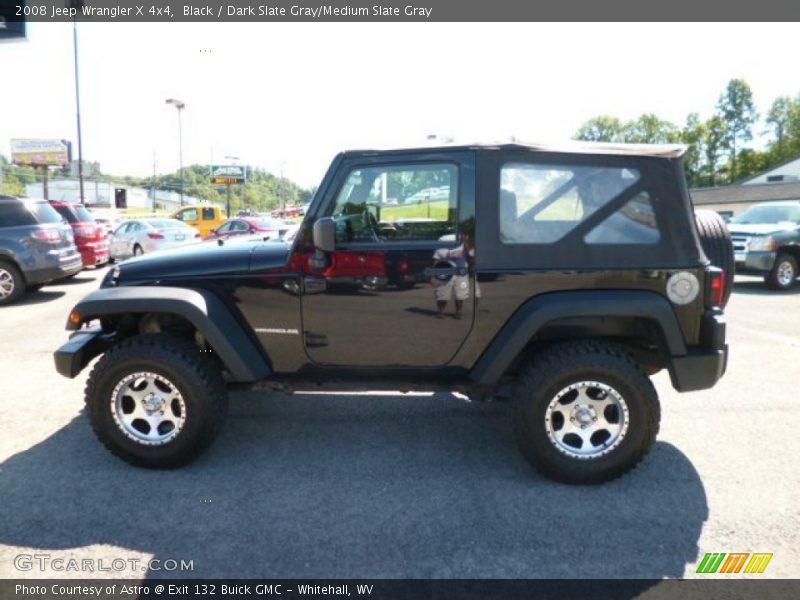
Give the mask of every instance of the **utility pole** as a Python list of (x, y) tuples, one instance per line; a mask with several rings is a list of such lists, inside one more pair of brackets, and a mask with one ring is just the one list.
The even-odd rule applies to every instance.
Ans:
[(184, 206), (184, 178), (183, 167), (182, 144), (182, 111), (186, 106), (184, 102), (173, 98), (166, 99), (166, 104), (170, 104), (175, 106), (178, 112), (179, 136), (179, 166), (180, 188), (180, 205)]

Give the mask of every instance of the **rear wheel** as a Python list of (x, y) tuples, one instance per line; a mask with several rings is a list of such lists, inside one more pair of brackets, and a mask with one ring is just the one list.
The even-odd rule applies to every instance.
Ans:
[(783, 253), (777, 256), (773, 267), (765, 279), (766, 282), (771, 288), (779, 290), (787, 290), (793, 287), (798, 274), (798, 266), (797, 261), (792, 255)]
[(10, 304), (17, 300), (24, 292), (26, 288), (24, 277), (18, 267), (13, 263), (6, 261), (0, 261), (0, 305)]
[(647, 376), (620, 346), (602, 341), (577, 341), (554, 344), (538, 353), (522, 372), (513, 405), (515, 439), (524, 457), (543, 474), (557, 481), (575, 484), (597, 484), (619, 477), (639, 463), (652, 446), (659, 428), (660, 409), (655, 389)]
[(227, 395), (218, 364), (192, 342), (162, 334), (135, 336), (110, 349), (96, 364), (87, 381), (85, 399), (93, 429), (100, 440), (112, 453), (134, 465), (152, 468), (175, 468), (191, 462), (208, 447), (221, 429), (227, 414)]
[(723, 301), (723, 305), (727, 303), (732, 290), (735, 271), (735, 266), (732, 241), (726, 223), (716, 212), (709, 210), (697, 210), (695, 214), (697, 229), (703, 250), (712, 265), (721, 269), (725, 272), (725, 285)]

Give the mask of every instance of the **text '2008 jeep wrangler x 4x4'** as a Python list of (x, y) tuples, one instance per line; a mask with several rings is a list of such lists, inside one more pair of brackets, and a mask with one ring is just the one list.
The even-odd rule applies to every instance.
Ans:
[(731, 244), (723, 223), (713, 215), (693, 215), (681, 165), (682, 147), (584, 145), (556, 148), (512, 144), (343, 153), (334, 159), (292, 244), (266, 240), (206, 245), (125, 261), (71, 311), (66, 328), (77, 331), (54, 355), (59, 373), (74, 378), (93, 357), (103, 354), (88, 378), (85, 400), (94, 431), (111, 452), (136, 465), (171, 468), (187, 463), (209, 445), (226, 418), (228, 386), (249, 385), (277, 389), (450, 389), (478, 398), (509, 397), (513, 404), (513, 431), (524, 457), (546, 475), (564, 482), (595, 483), (612, 479), (636, 465), (652, 446), (659, 427), (660, 405), (649, 375), (666, 368), (679, 392), (711, 388), (725, 371), (727, 350), (722, 312), (733, 274), (711, 265), (732, 263)]

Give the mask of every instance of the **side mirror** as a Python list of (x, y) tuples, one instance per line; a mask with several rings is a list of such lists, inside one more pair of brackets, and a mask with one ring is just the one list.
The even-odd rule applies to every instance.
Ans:
[(212, 235), (217, 233), (217, 229), (211, 229), (210, 231), (210, 235), (211, 233)]
[(318, 251), (329, 253), (335, 251), (335, 220), (331, 217), (323, 217), (316, 221), (313, 228), (313, 239), (314, 245)]

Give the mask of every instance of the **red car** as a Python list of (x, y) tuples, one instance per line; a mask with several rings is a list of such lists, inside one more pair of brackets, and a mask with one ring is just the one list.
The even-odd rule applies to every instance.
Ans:
[(94, 218), (84, 206), (61, 201), (50, 201), (51, 206), (68, 222), (73, 231), (77, 248), (81, 255), (84, 267), (95, 266), (101, 266), (107, 263), (109, 259), (109, 247), (108, 236), (103, 228), (95, 222)]
[(217, 228), (212, 231), (206, 240), (225, 239), (233, 236), (244, 235), (260, 235), (274, 237), (274, 238), (281, 237), (288, 231), (293, 224), (289, 224), (285, 221), (260, 217), (239, 217), (230, 219)]

